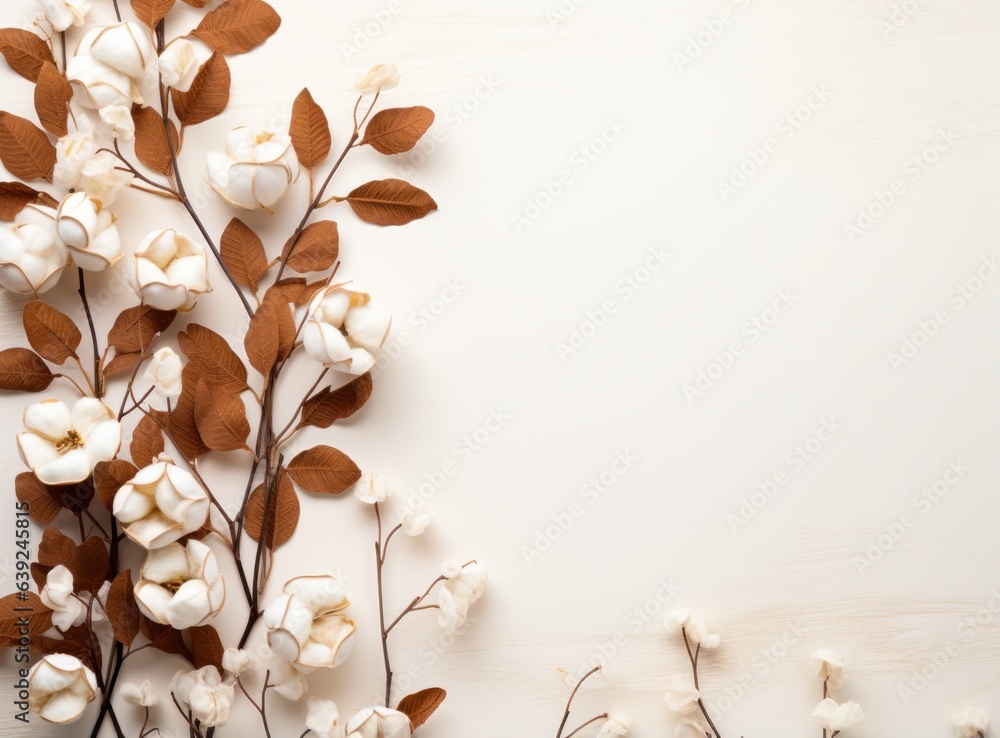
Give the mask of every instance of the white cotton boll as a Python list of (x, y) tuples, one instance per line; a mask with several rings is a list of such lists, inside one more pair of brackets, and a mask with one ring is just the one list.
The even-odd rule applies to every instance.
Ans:
[(358, 77), (355, 84), (361, 94), (372, 94), (381, 90), (386, 90), (396, 87), (400, 81), (400, 74), (395, 64), (391, 62), (372, 66), (369, 70)]
[(962, 713), (955, 715), (953, 719), (955, 725), (957, 729), (959, 738), (976, 738), (981, 734), (985, 734), (989, 728), (991, 723), (990, 716), (987, 711), (981, 708), (971, 707)]
[(681, 629), (687, 626), (691, 619), (691, 614), (689, 610), (685, 609), (676, 609), (671, 611), (666, 615), (665, 624), (668, 633), (679, 633)]
[(44, 657), (33, 666), (28, 674), (29, 690), (29, 709), (46, 721), (57, 724), (66, 724), (74, 722), (82, 715), (89, 703), (96, 698), (98, 686), (94, 673), (77, 658), (66, 654), (53, 654)]
[(100, 109), (99, 114), (102, 123), (113, 138), (120, 138), (125, 141), (130, 141), (134, 140), (135, 128), (130, 107), (118, 105), (111, 105)]
[(701, 692), (695, 688), (692, 681), (683, 677), (676, 676), (672, 678), (670, 686), (665, 696), (665, 700), (669, 709), (677, 713), (689, 713), (698, 707), (698, 702), (701, 698)]
[(43, 483), (53, 485), (78, 483), (89, 477), (97, 463), (111, 460), (117, 454), (121, 439), (121, 427), (110, 408), (94, 398), (82, 398), (76, 402), (71, 411), (66, 404), (56, 400), (48, 400), (28, 406), (23, 414), (26, 431), (17, 436), (19, 449), (26, 464)]
[(52, 621), (55, 626), (63, 631), (83, 623), (87, 612), (87, 606), (74, 594), (74, 576), (64, 565), (58, 565), (47, 574), (45, 586), (41, 589), (40, 598), (43, 604), (52, 609)]
[(193, 44), (185, 38), (177, 38), (169, 43), (159, 57), (159, 68), (163, 84), (184, 93), (189, 90), (200, 69), (200, 63)]
[(310, 698), (308, 702), (308, 712), (306, 720), (306, 727), (318, 738), (338, 738), (343, 734), (338, 726), (339, 714), (337, 706), (333, 701), (316, 698)]
[(839, 688), (843, 685), (844, 665), (844, 658), (840, 655), (824, 648), (813, 653), (812, 657), (816, 663), (817, 673), (818, 677), (823, 680), (829, 682), (829, 686), (833, 688)]
[(355, 484), (354, 488), (355, 496), (361, 501), (367, 504), (373, 504), (377, 502), (384, 502), (394, 494), (395, 488), (385, 475), (377, 473), (370, 473), (365, 475)]
[(826, 698), (817, 705), (811, 716), (812, 720), (824, 730), (838, 732), (856, 725), (862, 721), (864, 714), (861, 708), (856, 702), (850, 701), (840, 704), (830, 698)]
[(91, 3), (86, 0), (37, 0), (45, 18), (49, 23), (54, 31), (61, 33), (71, 27), (79, 27), (83, 25), (87, 14), (91, 8)]
[(231, 131), (227, 137), (225, 152), (209, 152), (206, 159), (207, 179), (211, 187), (224, 199), (235, 207), (246, 210), (264, 209), (271, 212), (285, 195), (298, 177), (300, 166), (289, 136), (264, 129), (240, 127)]
[(123, 684), (121, 688), (120, 693), (124, 701), (129, 705), (145, 707), (153, 707), (158, 705), (160, 701), (153, 689), (151, 682), (147, 679), (138, 685), (130, 682)]
[(171, 347), (163, 347), (155, 352), (147, 367), (145, 374), (145, 379), (153, 383), (155, 391), (160, 397), (173, 400), (180, 396), (182, 388), (182, 379), (183, 365), (180, 357)]
[(413, 537), (421, 535), (430, 524), (431, 520), (430, 513), (421, 499), (416, 505), (408, 507), (400, 506), (397, 511), (400, 518), (403, 532), (407, 535)]
[(225, 649), (222, 660), (223, 669), (234, 677), (238, 677), (246, 673), (258, 671), (262, 666), (261, 661), (256, 654), (248, 650), (230, 647)]

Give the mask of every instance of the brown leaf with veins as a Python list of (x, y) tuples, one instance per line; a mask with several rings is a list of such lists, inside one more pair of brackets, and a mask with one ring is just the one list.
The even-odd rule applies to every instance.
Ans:
[(0, 390), (5, 390), (27, 392), (37, 392), (45, 390), (56, 377), (38, 354), (26, 348), (16, 347), (0, 351)]
[(366, 128), (365, 135), (359, 145), (369, 145), (383, 155), (393, 155), (410, 151), (431, 126), (435, 118), (433, 111), (426, 107), (416, 106), (407, 108), (394, 108), (381, 111), (373, 116)]
[(297, 484), (307, 491), (317, 493), (340, 494), (356, 483), (361, 477), (361, 471), (357, 466), (346, 454), (330, 446), (320, 445), (299, 453), (288, 465), (288, 473)]
[(422, 690), (401, 699), (396, 709), (409, 717), (414, 731), (424, 724), (440, 706), (448, 695), (444, 689), (434, 687)]
[(150, 28), (154, 28), (167, 14), (175, 4), (175, 0), (131, 0), (131, 6), (133, 11), (140, 21)]
[(187, 92), (181, 92), (175, 89), (171, 90), (172, 100), (178, 119), (184, 127), (202, 123), (220, 115), (228, 105), (231, 88), (231, 72), (224, 56), (217, 51), (202, 66)]
[(0, 159), (11, 174), (26, 181), (44, 179), (51, 182), (57, 157), (55, 148), (44, 131), (28, 120), (5, 112), (0, 112)]
[(197, 670), (205, 666), (214, 666), (221, 671), (224, 648), (217, 630), (211, 625), (191, 627), (188, 631), (191, 642), (191, 649), (194, 659), (194, 665)]
[(198, 432), (206, 446), (215, 451), (250, 450), (245, 443), (251, 431), (244, 404), (238, 395), (220, 392), (202, 379), (197, 383), (195, 406), (195, 418)]
[(46, 62), (55, 64), (55, 60), (50, 49), (43, 39), (31, 31), (15, 28), (2, 28), (0, 32), (0, 51), (13, 71), (32, 82), (37, 82), (41, 69)]
[(312, 169), (326, 159), (330, 152), (332, 144), (332, 139), (328, 120), (322, 108), (316, 103), (307, 87), (301, 91), (294, 101), (289, 129), (289, 134), (300, 164), (307, 169)]
[(29, 515), (32, 519), (44, 525), (51, 523), (63, 508), (59, 502), (50, 493), (48, 487), (44, 484), (31, 472), (22, 472), (15, 477), (15, 494), (19, 502), (27, 503)]
[(280, 343), (280, 330), (276, 310), (281, 308), (280, 304), (276, 306), (273, 301), (264, 302), (258, 307), (250, 321), (244, 341), (245, 348), (249, 362), (263, 377), (268, 378), (272, 367), (277, 362), (281, 348)]
[(155, 457), (164, 452), (165, 446), (161, 428), (153, 416), (144, 414), (133, 431), (130, 446), (130, 454), (133, 461), (138, 467), (142, 468), (153, 464)]
[(151, 343), (153, 338), (157, 333), (161, 333), (168, 328), (176, 316), (176, 311), (160, 311), (145, 305), (139, 305), (125, 310), (117, 317), (108, 335), (108, 344), (114, 347), (119, 354), (138, 353), (144, 352)]
[(198, 26), (192, 33), (216, 51), (226, 54), (238, 54), (247, 52), (263, 43), (279, 29), (282, 19), (271, 6), (262, 0), (227, 0), (206, 15)]
[[(135, 126), (135, 141), (134, 145), (137, 158), (146, 166), (166, 176), (172, 169), (172, 157), (161, 115), (150, 107), (136, 106), (132, 108), (132, 119)], [(180, 145), (180, 139), (174, 121), (170, 120), (170, 126), (174, 152), (178, 152)]]
[(81, 332), (70, 318), (55, 308), (39, 300), (35, 300), (24, 306), (22, 317), (25, 333), (29, 343), (36, 352), (45, 359), (57, 364), (64, 364), (68, 359), (76, 357), (76, 351), (81, 341)]
[[(293, 485), (284, 468), (279, 466), (276, 483), (269, 499), (266, 544), (271, 551), (288, 541), (292, 536), (298, 523), (300, 512), (300, 504)], [(263, 483), (253, 491), (248, 502), (245, 515), (245, 530), (253, 540), (259, 541), (263, 530), (265, 501)]]
[(44, 201), (44, 197), (50, 199), (48, 195), (17, 181), (0, 182), (0, 220), (9, 222), (14, 220), (24, 207), (31, 203), (40, 201), (44, 204), (52, 204)]
[(303, 406), (298, 427), (312, 426), (323, 429), (328, 428), (337, 420), (348, 418), (364, 406), (370, 397), (373, 387), (373, 380), (369, 372), (354, 379), (336, 390), (326, 387), (308, 400)]
[(220, 249), (223, 260), (237, 283), (256, 292), (260, 279), (268, 269), (268, 262), (264, 246), (259, 236), (239, 218), (233, 218), (228, 224), (221, 237)]
[[(19, 638), (23, 635), (27, 635), (34, 639), (52, 627), (52, 610), (42, 603), (38, 594), (34, 592), (27, 591), (23, 600), (20, 593), (7, 595), (0, 600), (0, 637), (6, 638), (10, 637)], [(23, 634), (19, 628), (26, 618), (28, 634)]]
[(106, 462), (99, 462), (94, 468), (94, 479), (97, 495), (107, 510), (112, 510), (114, 498), (120, 488), (130, 481), (140, 471), (135, 465), (126, 460), (120, 459), (116, 459)]
[(107, 595), (107, 609), (108, 618), (112, 626), (115, 640), (127, 647), (131, 645), (140, 630), (140, 611), (134, 596), (131, 570), (127, 569), (118, 574), (112, 582)]
[(287, 265), (299, 273), (318, 271), (325, 271), (333, 266), (339, 256), (339, 234), (337, 222), (325, 220), (313, 223), (306, 227), (299, 237), (287, 259)]
[(437, 209), (437, 204), (429, 194), (405, 181), (397, 179), (374, 180), (360, 186), (348, 194), (346, 200), (358, 217), (367, 222), (383, 226), (402, 225), (423, 217)]
[(58, 137), (65, 136), (68, 132), (69, 104), (73, 96), (73, 91), (72, 87), (64, 75), (60, 73), (54, 64), (47, 62), (41, 67), (34, 93), (34, 104), (36, 112), (44, 129), (53, 135)]

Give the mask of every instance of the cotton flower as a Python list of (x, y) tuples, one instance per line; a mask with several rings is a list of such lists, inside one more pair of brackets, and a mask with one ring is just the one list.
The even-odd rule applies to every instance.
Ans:
[(443, 576), (447, 579), (452, 579), (461, 575), (462, 571), (462, 563), (456, 560), (448, 560), (443, 562), (441, 568)]
[(137, 292), (144, 303), (156, 309), (190, 311), (201, 295), (211, 291), (208, 279), (208, 258), (205, 246), (187, 236), (172, 229), (153, 231), (143, 240), (135, 254), (136, 282)]
[(174, 543), (147, 552), (134, 593), (137, 604), (146, 616), (160, 623), (181, 630), (202, 625), (214, 618), (223, 608), (226, 597), (225, 582), (219, 571), (215, 555), (211, 548), (196, 540), (189, 540), (185, 545)]
[(692, 619), (686, 627), (687, 632), (693, 642), (695, 642), (703, 648), (711, 650), (719, 647), (721, 643), (721, 637), (716, 633), (711, 625), (705, 621), (701, 620)]
[(957, 733), (960, 738), (976, 738), (984, 734), (989, 729), (991, 721), (988, 713), (984, 710), (980, 708), (970, 707), (962, 713), (955, 715), (953, 721), (957, 729)]
[(624, 736), (628, 734), (630, 724), (630, 720), (628, 716), (620, 712), (616, 712), (609, 715), (608, 719), (602, 726), (596, 738), (611, 738), (617, 736)]
[(23, 421), (27, 430), (17, 436), (17, 441), (21, 455), (26, 464), (43, 483), (53, 485), (73, 484), (87, 479), (98, 462), (111, 460), (117, 454), (121, 439), (121, 427), (111, 410), (99, 400), (84, 397), (77, 401), (71, 410), (65, 403), (57, 400), (47, 400), (30, 405), (24, 412)]
[(230, 647), (225, 649), (222, 659), (222, 666), (225, 671), (235, 677), (239, 677), (245, 673), (257, 671), (261, 668), (261, 661), (253, 651)]
[(696, 709), (702, 696), (701, 692), (695, 688), (693, 682), (683, 677), (676, 676), (671, 679), (671, 684), (666, 694), (665, 699), (670, 710), (677, 713), (686, 713)]
[(840, 655), (832, 651), (825, 649), (815, 651), (811, 656), (816, 663), (817, 673), (818, 677), (824, 681), (828, 681), (831, 688), (839, 688), (843, 685), (844, 665), (844, 658)]
[(358, 499), (367, 504), (373, 504), (377, 502), (383, 502), (395, 492), (395, 488), (392, 484), (384, 475), (376, 473), (371, 473), (363, 476), (355, 485), (354, 488), (355, 495)]
[(356, 624), (342, 613), (350, 604), (343, 586), (335, 577), (328, 575), (295, 577), (286, 583), (280, 596), (265, 609), (263, 619), (268, 630), (267, 641), (275, 655), (292, 663), (302, 671), (307, 672), (317, 668), (334, 668), (344, 662), (349, 654)]
[(178, 671), (171, 682), (170, 690), (181, 704), (189, 706), (193, 717), (207, 727), (216, 727), (225, 725), (228, 721), (234, 697), (234, 688), (222, 681), (221, 675), (215, 666), (210, 665), (194, 671)]
[(85, 192), (76, 192), (67, 196), (62, 202), (56, 212), (56, 224), (58, 237), (70, 250), (77, 265), (89, 271), (100, 271), (114, 265), (122, 256), (122, 245), (116, 225), (116, 216), (104, 207), (101, 201), (91, 197)]
[(57, 158), (53, 175), (54, 182), (63, 187), (85, 192), (106, 206), (110, 205), (121, 190), (131, 184), (134, 176), (129, 172), (118, 171), (115, 156), (108, 152), (99, 152), (93, 130), (69, 134), (59, 139), (56, 146)]
[(467, 617), (469, 607), (481, 598), (485, 590), (488, 578), (486, 568), (474, 562), (463, 567), (457, 576), (446, 579), (438, 589), (438, 625), (447, 632), (454, 633), (463, 625)]
[(401, 712), (387, 707), (370, 707), (362, 710), (355, 714), (346, 726), (347, 738), (409, 738), (412, 734), (412, 725), (408, 716)]
[(78, 54), (68, 61), (67, 76), (74, 90), (76, 100), (83, 106), (90, 109), (99, 110), (111, 106), (127, 107), (133, 104), (141, 104), (142, 98), (133, 80), (127, 75), (104, 64), (88, 53)]
[(826, 698), (815, 708), (811, 716), (812, 720), (823, 729), (832, 732), (838, 732), (856, 725), (862, 721), (864, 714), (861, 708), (856, 702), (850, 701), (840, 704), (830, 698)]
[(135, 126), (130, 107), (122, 105), (110, 105), (100, 109), (99, 114), (102, 125), (111, 138), (120, 138), (126, 141), (134, 140)]
[(54, 31), (59, 32), (65, 31), (71, 26), (79, 27), (83, 25), (87, 14), (91, 8), (91, 3), (86, 0), (36, 0), (41, 8), (44, 15)]
[(334, 285), (317, 292), (311, 300), (308, 310), (309, 317), (302, 331), (303, 344), (309, 356), (319, 363), (353, 375), (362, 375), (374, 366), (375, 360), (373, 355), (385, 343), (391, 323), (391, 315), (388, 311), (373, 303), (367, 293), (349, 290), (340, 285)]
[(400, 518), (403, 532), (407, 535), (415, 537), (420, 535), (424, 532), (431, 522), (431, 518), (430, 514), (422, 500), (419, 500), (417, 504), (412, 506), (399, 506), (397, 511)]
[(306, 727), (319, 738), (341, 738), (343, 731), (338, 725), (339, 713), (337, 706), (333, 701), (316, 698), (311, 698), (308, 702), (308, 711), (306, 721)]
[(157, 706), (160, 702), (159, 698), (155, 693), (150, 681), (146, 679), (139, 685), (130, 682), (123, 684), (120, 692), (122, 697), (126, 703), (134, 706), (149, 707)]
[(49, 572), (46, 578), (46, 583), (40, 593), (40, 598), (43, 604), (52, 609), (52, 621), (55, 626), (63, 631), (83, 623), (87, 613), (87, 607), (74, 593), (74, 576), (64, 565), (58, 565)]
[(142, 89), (149, 90), (151, 83), (157, 76), (157, 57), (148, 32), (136, 22), (125, 22), (94, 28), (85, 35), (67, 67), (67, 77), (77, 93), (77, 98), (83, 106), (100, 111), (109, 106), (130, 108), (132, 104), (144, 104)]
[(141, 469), (132, 479), (119, 489), (114, 499), (113, 514), (122, 525), (127, 536), (147, 549), (162, 548), (201, 528), (208, 519), (210, 501), (205, 490), (191, 473), (169, 462), (161, 461)]
[(270, 675), (269, 682), (273, 687), (274, 691), (285, 699), (294, 702), (300, 700), (308, 690), (308, 684), (304, 674), (288, 661), (279, 657), (273, 656), (268, 662), (267, 669)]
[(666, 615), (665, 622), (665, 627), (669, 633), (678, 633), (687, 626), (691, 619), (691, 614), (689, 610), (685, 609), (676, 609), (671, 611)]
[(706, 738), (710, 733), (697, 720), (693, 718), (684, 717), (679, 719), (675, 726), (674, 738)]
[(396, 87), (400, 80), (400, 75), (395, 64), (390, 62), (373, 66), (365, 73), (359, 76), (356, 81), (356, 88), (363, 94), (371, 94), (381, 90), (386, 90)]
[(47, 721), (58, 724), (68, 724), (78, 719), (92, 700), (96, 697), (98, 687), (95, 674), (76, 657), (64, 654), (51, 654), (44, 657), (32, 667), (28, 675), (29, 689), (29, 706), (31, 711)]
[(271, 212), (299, 175), (299, 163), (289, 136), (258, 128), (239, 127), (234, 129), (226, 137), (226, 152), (212, 151), (207, 154), (207, 178), (210, 185), (218, 194), (235, 207), (246, 210), (264, 209)]
[(175, 399), (180, 396), (182, 387), (182, 363), (180, 358), (171, 347), (163, 347), (155, 352), (145, 372), (145, 378), (152, 383), (156, 394), (166, 399)]
[(28, 205), (16, 217), (13, 227), (0, 226), (0, 285), (18, 294), (38, 296), (55, 286), (69, 261), (68, 251), (58, 236), (55, 225), (55, 211), (44, 206)]
[(185, 38), (177, 38), (169, 43), (159, 57), (159, 68), (163, 84), (184, 93), (189, 90), (193, 81), (199, 72), (200, 64), (192, 43)]

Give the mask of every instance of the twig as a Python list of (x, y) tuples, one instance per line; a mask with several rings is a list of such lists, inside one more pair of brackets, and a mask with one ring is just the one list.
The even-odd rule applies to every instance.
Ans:
[[(696, 690), (700, 690), (698, 672), (698, 660), (701, 648), (700, 643), (693, 653), (692, 651), (685, 627), (681, 627), (681, 631), (692, 668), (694, 684)], [(716, 737), (717, 738), (722, 738), (722, 737), (709, 714), (703, 700), (700, 696), (696, 702)]]
[(561, 738), (570, 715), (572, 704), (581, 686), (594, 674), (601, 670), (602, 666), (596, 666), (584, 675), (577, 683), (572, 691), (566, 706), (563, 717), (555, 738)]
[(585, 722), (564, 737), (567, 738), (571, 738), (580, 732), (585, 728), (590, 725), (601, 720), (605, 720), (609, 717), (608, 713), (603, 713), (603, 714), (596, 716)]
[[(95, 325), (90, 308), (86, 292), (84, 272), (83, 268), (78, 268), (78, 273), (79, 285), (78, 290), (85, 312), (92, 341), (94, 368), (93, 382), (90, 387), (94, 390), (95, 397), (99, 399), (103, 396), (102, 385), (99, 374), (100, 372), (100, 355)], [(85, 371), (83, 376), (87, 377)]]

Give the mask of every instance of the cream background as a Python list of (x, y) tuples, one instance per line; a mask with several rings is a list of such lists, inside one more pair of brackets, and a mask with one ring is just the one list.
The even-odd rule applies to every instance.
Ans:
[[(390, 557), (389, 600), (400, 608), (447, 557), (478, 558), (491, 569), (491, 586), (468, 632), (432, 660), (438, 637), (433, 617), (406, 622), (392, 642), (397, 672), (414, 669), (413, 689), (441, 684), (451, 696), (424, 733), (440, 738), (553, 735), (570, 685), (561, 679), (618, 637), (606, 680), (583, 692), (574, 719), (615, 707), (633, 714), (639, 738), (670, 734), (663, 694), (669, 676), (684, 669), (683, 651), (659, 627), (666, 607), (686, 605), (715, 619), (725, 646), (706, 660), (703, 687), (713, 705), (746, 674), (755, 682), (717, 723), (724, 735), (790, 738), (813, 730), (807, 716), (820, 695), (807, 655), (818, 646), (843, 650), (850, 662), (846, 696), (861, 702), (869, 717), (851, 736), (947, 736), (950, 713), (973, 702), (998, 712), (1000, 629), (989, 612), (973, 630), (962, 624), (989, 606), (998, 582), (995, 540), (1000, 284), (988, 284), (959, 311), (948, 294), (975, 274), (981, 258), (996, 256), (1000, 7), (986, 0), (927, 0), (885, 39), (878, 24), (891, 21), (895, 2), (762, 0), (751, 2), (584, 2), (553, 26), (554, 0), (482, 3), (278, 0), (285, 25), (262, 50), (232, 60), (235, 94), (225, 116), (189, 132), (182, 159), (187, 180), (196, 189), (204, 155), (231, 125), (281, 123), (297, 90), (308, 84), (344, 141), (355, 71), (386, 58), (399, 62), (405, 84), (385, 96), (387, 104), (426, 104), (438, 111), (439, 140), (426, 162), (353, 154), (334, 187), (339, 193), (372, 177), (405, 176), (437, 197), (442, 211), (404, 229), (382, 230), (359, 223), (344, 207), (326, 214), (341, 222), (343, 271), (377, 294), (412, 340), (379, 376), (373, 400), (355, 423), (296, 441), (299, 449), (322, 438), (412, 490), (449, 462), (455, 470), (433, 496), (434, 528)], [(308, 500), (295, 542), (280, 556), (272, 587), (293, 574), (327, 567), (346, 577), (362, 623), (373, 614), (372, 520), (352, 500)], [(313, 679), (313, 694), (334, 697), (346, 714), (372, 700), (382, 680), (378, 643), (367, 630), (346, 667)], [(136, 193), (117, 204), (129, 241), (168, 223), (192, 231), (182, 212)], [(215, 291), (191, 318), (238, 335), (242, 315), (219, 275)], [(779, 151), (726, 203), (716, 182), (773, 135)], [(907, 192), (853, 244), (842, 226), (899, 177)], [(682, 389), (735, 339), (746, 352), (704, 396), (689, 404)], [(789, 483), (736, 534), (726, 522), (761, 481), (784, 469)], [(894, 372), (887, 356), (940, 308), (951, 318), (910, 363)], [(853, 560), (907, 510), (918, 520), (877, 564), (860, 576)], [(619, 309), (579, 351), (562, 361), (555, 348), (609, 297)], [(956, 458), (970, 468), (949, 494), (923, 515), (910, 501)], [(735, 18), (692, 65), (679, 71), (671, 56), (728, 8)], [(583, 514), (530, 566), (521, 549), (575, 501)], [(843, 427), (802, 470), (790, 471), (784, 458), (832, 416)], [(520, 233), (511, 218), (565, 169), (574, 182)], [(660, 244), (672, 257), (630, 301), (614, 289)], [(949, 127), (959, 138), (917, 182), (903, 174), (903, 165)], [(958, 643), (942, 672), (904, 706), (896, 690), (952, 642)], [(766, 334), (753, 343), (741, 330), (783, 290), (798, 298)], [(779, 119), (807, 101), (813, 86), (824, 86), (830, 97), (790, 139), (775, 132)], [(276, 249), (301, 214), (302, 190), (279, 217), (252, 219)], [(626, 450), (637, 459), (593, 504), (581, 488)], [(611, 118), (627, 128), (583, 173), (573, 156), (604, 129)], [(468, 460), (453, 447), (499, 408), (510, 417)], [(30, 116), (29, 86), (2, 70), (3, 108)], [(349, 59), (344, 50), (377, 12), (392, 7), (391, 20)], [(4, 296), (3, 345), (21, 344), (17, 302)], [(426, 326), (419, 321), (453, 279), (463, 293)], [(761, 650), (775, 646), (792, 627), (802, 635), (764, 671)], [(0, 23), (20, 25), (33, 4), (20, 0), (0, 7)], [(233, 213), (213, 200), (202, 211), (216, 235)], [(1, 401), (8, 435), (15, 432), (23, 397)], [(11, 443), (0, 470), (9, 479), (22, 468)], [(669, 605), (654, 600), (663, 580), (680, 586)], [(277, 718), (276, 735), (299, 735), (301, 723)], [(13, 503), (0, 507), (0, 530), (13, 531)], [(233, 580), (233, 641), (243, 618)], [(0, 717), (0, 735), (21, 735), (19, 724)], [(33, 735), (79, 734), (32, 725)], [(261, 735), (251, 711), (243, 735)], [(629, 614), (649, 603), (648, 624)], [(73, 308), (72, 276), (61, 289)], [(131, 734), (139, 723), (120, 708)], [(116, 312), (97, 315), (105, 330)]]

